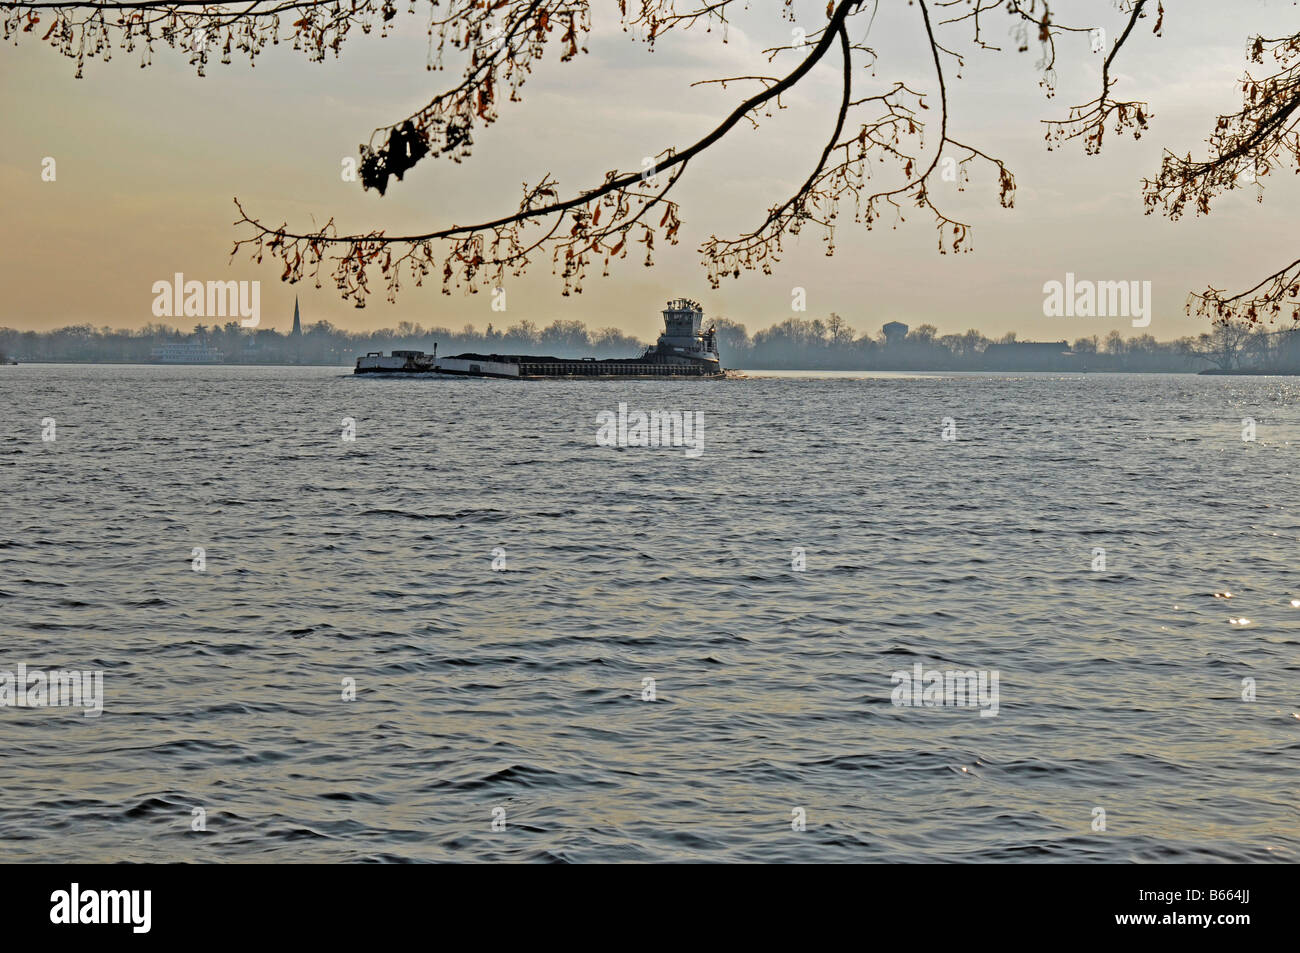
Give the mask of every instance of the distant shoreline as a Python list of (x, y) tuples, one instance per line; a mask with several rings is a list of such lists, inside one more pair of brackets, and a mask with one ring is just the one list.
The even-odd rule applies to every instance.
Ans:
[[(1030, 374), (1083, 376), (1105, 374), (1155, 375), (1254, 376), (1300, 376), (1300, 369), (1290, 370), (1244, 368), (1224, 370), (1218, 368), (1173, 370), (1156, 369), (1110, 370), (1058, 370), (1022, 367), (953, 368), (884, 366), (862, 367), (783, 366), (752, 366), (728, 369), (743, 373), (779, 373), (783, 372), (843, 374), (868, 373), (928, 374)], [(104, 366), (176, 368), (239, 367), (285, 368), (310, 367), (353, 369), (353, 363), (313, 362), (279, 363), (275, 362), (166, 362), (65, 360), (59, 361), (18, 359), (17, 364), (5, 366), (46, 365)]]
[(335, 367), (351, 369), (354, 365), (350, 363), (312, 362), (281, 363), (275, 362), (179, 362), (127, 361), (93, 360), (58, 360), (16, 359), (16, 365), (92, 365), (115, 366), (164, 367)]

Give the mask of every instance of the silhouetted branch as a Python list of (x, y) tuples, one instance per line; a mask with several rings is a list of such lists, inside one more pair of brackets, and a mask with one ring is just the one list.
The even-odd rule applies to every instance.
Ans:
[[(1250, 47), (1250, 61), (1261, 64), (1270, 54), (1280, 70), (1258, 81), (1248, 73), (1242, 78), (1243, 108), (1234, 113), (1219, 116), (1209, 140), (1209, 158), (1197, 162), (1166, 151), (1157, 178), (1144, 180), (1144, 199), (1148, 215), (1158, 209), (1173, 220), (1181, 217), (1189, 203), (1198, 215), (1209, 214), (1212, 200), (1221, 193), (1241, 187), (1243, 183), (1256, 185), (1258, 201), (1263, 201), (1263, 177), (1279, 166), (1300, 169), (1300, 35), (1279, 39), (1254, 38)], [(1293, 321), (1300, 321), (1300, 261), (1279, 269), (1246, 291), (1231, 295), (1212, 287), (1189, 298), (1188, 308), (1221, 323), (1237, 317), (1253, 324), (1266, 318), (1271, 322), (1287, 308)]]

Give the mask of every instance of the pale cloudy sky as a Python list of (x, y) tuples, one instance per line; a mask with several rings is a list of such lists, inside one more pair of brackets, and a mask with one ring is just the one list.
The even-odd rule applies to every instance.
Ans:
[[(1199, 154), (1216, 115), (1238, 107), (1247, 36), (1293, 33), (1298, 9), (1290, 0), (1168, 0), (1162, 38), (1144, 20), (1120, 56), (1118, 96), (1148, 100), (1155, 119), (1141, 142), (1112, 138), (1101, 157), (1084, 157), (1080, 143), (1049, 153), (1040, 121), (1097, 94), (1100, 61), (1085, 35), (1061, 41), (1056, 98), (1048, 101), (1038, 85), (1037, 50), (1016, 54), (1006, 15), (988, 17), (991, 41), (1004, 44), (1004, 53), (971, 51), (965, 27), (948, 27), (948, 46), (971, 52), (961, 79), (950, 81), (951, 134), (1008, 162), (1019, 186), (1014, 210), (999, 208), (994, 175), (977, 166), (968, 192), (936, 193), (937, 203), (975, 228), (971, 254), (939, 256), (932, 219), (916, 213), (895, 230), (885, 224), (870, 232), (842, 218), (832, 258), (812, 231), (788, 247), (771, 277), (752, 272), (709, 289), (696, 247), (710, 235), (746, 231), (805, 177), (831, 130), (838, 101), (838, 67), (831, 56), (757, 132), (742, 126), (690, 168), (675, 190), (684, 219), (679, 246), (660, 249), (653, 270), (633, 255), (565, 299), (546, 259), (507, 286), (508, 312), (492, 313), (488, 294), (443, 296), (436, 285), (408, 288), (393, 306), (376, 294), (364, 311), (341, 301), (331, 286), (282, 285), (277, 266), (228, 257), (235, 237), (233, 195), (264, 220), (306, 227), (334, 216), (344, 231), (381, 227), (398, 234), (494, 217), (517, 206), (522, 183), (552, 172), (566, 195), (598, 183), (607, 169), (639, 170), (642, 157), (705, 135), (753, 87), (690, 87), (693, 80), (792, 68), (766, 66), (761, 49), (790, 38), (779, 0), (757, 0), (736, 17), (724, 46), (718, 31), (669, 32), (652, 52), (619, 27), (615, 0), (595, 0), (590, 54), (561, 65), (557, 47), (494, 126), (478, 135), (474, 155), (465, 165), (426, 159), (382, 198), (340, 178), (341, 163), (374, 128), (406, 116), (459, 74), (427, 72), (424, 20), (402, 13), (397, 36), (350, 37), (340, 59), (314, 65), (283, 45), (197, 78), (181, 54), (162, 48), (148, 70), (128, 53), (86, 65), (86, 79), (74, 80), (74, 65), (30, 37), (0, 50), (0, 223), (0, 326), (41, 329), (78, 322), (136, 328), (151, 320), (152, 284), (182, 271), (188, 279), (261, 279), (263, 326), (287, 328), (298, 293), (305, 318), (357, 328), (390, 327), (403, 320), (452, 327), (575, 318), (653, 338), (664, 298), (686, 295), (754, 330), (791, 317), (791, 289), (806, 288), (809, 318), (835, 311), (863, 332), (890, 320), (1046, 340), (1133, 330), (1125, 318), (1044, 318), (1042, 284), (1072, 271), (1082, 279), (1152, 281), (1155, 337), (1166, 339), (1203, 330), (1203, 320), (1184, 314), (1185, 294), (1208, 284), (1241, 290), (1293, 258), (1289, 210), (1298, 194), (1293, 175), (1277, 175), (1259, 205), (1251, 188), (1221, 199), (1210, 218), (1175, 222), (1143, 214), (1139, 182), (1157, 169), (1162, 147)], [(920, 90), (935, 88), (917, 7), (903, 0), (883, 0), (867, 41), (881, 54), (876, 68), (855, 74), (861, 92), (903, 78)], [(1125, 18), (1109, 0), (1057, 4), (1067, 23), (1097, 23), (1115, 37)], [(794, 7), (809, 30), (824, 21), (825, 4), (817, 0)], [(44, 156), (57, 160), (57, 182), (40, 181)]]

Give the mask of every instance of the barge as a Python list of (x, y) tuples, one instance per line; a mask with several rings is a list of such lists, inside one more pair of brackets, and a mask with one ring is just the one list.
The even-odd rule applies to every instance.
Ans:
[(650, 346), (638, 357), (605, 359), (586, 358), (576, 359), (526, 355), (506, 355), (468, 353), (439, 358), (436, 343), (433, 354), (412, 350), (393, 350), (389, 356), (375, 351), (357, 359), (354, 374), (414, 375), (440, 375), (519, 379), (571, 378), (721, 378), (726, 375), (721, 366), (715, 327), (703, 330), (703, 310), (696, 301), (680, 298), (669, 301), (663, 313), (665, 327), (656, 344)]

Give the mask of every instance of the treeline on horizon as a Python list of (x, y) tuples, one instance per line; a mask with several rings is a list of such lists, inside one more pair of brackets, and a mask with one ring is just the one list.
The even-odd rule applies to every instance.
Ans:
[[(221, 326), (196, 325), (190, 332), (154, 322), (134, 331), (82, 324), (46, 331), (21, 331), (0, 327), (0, 355), (21, 361), (151, 363), (153, 349), (166, 344), (201, 343), (222, 351), (224, 364), (351, 364), (365, 352), (409, 349), (451, 355), (462, 352), (604, 358), (639, 355), (647, 343), (612, 327), (592, 331), (580, 320), (557, 320), (542, 328), (526, 319), (502, 331), (490, 324), (482, 331), (468, 324), (459, 331), (404, 322), (393, 328), (364, 332), (344, 330), (324, 320), (304, 326), (300, 337), (272, 329), (246, 329), (233, 320)], [(924, 324), (887, 340), (883, 332), (859, 334), (834, 312), (827, 318), (790, 318), (751, 335), (744, 325), (721, 316), (714, 320), (724, 367), (760, 370), (980, 370), (1017, 362), (1020, 349), (995, 348), (990, 355), (989, 346), (1019, 343), (1014, 332), (994, 340), (975, 330), (941, 336), (933, 325)], [(1161, 342), (1149, 334), (1125, 338), (1116, 330), (1101, 338), (1096, 335), (1075, 338), (1062, 349), (1044, 348), (1033, 360), (1026, 350), (1024, 361), (1042, 361), (1043, 354), (1052, 355), (1052, 369), (1078, 368), (1093, 371), (1189, 371), (1211, 366), (1242, 367), (1251, 349), (1249, 331), (1226, 352), (1216, 344), (1219, 332)], [(1257, 332), (1254, 350), (1263, 362), (1280, 349), (1278, 333)]]

